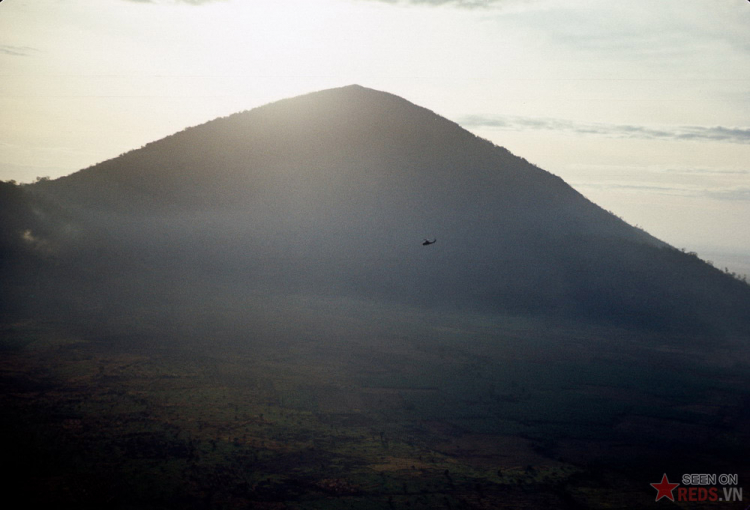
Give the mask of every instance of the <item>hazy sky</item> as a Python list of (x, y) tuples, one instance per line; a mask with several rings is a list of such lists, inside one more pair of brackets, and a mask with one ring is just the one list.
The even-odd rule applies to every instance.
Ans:
[(38, 176), (55, 177), (68, 174), (193, 125), (285, 97), (353, 83), (392, 92), (447, 117), (561, 177), (592, 200), (669, 243), (710, 256), (714, 252), (750, 255), (750, 2), (744, 0), (100, 0), (4, 0), (0, 6), (0, 177), (28, 183)]

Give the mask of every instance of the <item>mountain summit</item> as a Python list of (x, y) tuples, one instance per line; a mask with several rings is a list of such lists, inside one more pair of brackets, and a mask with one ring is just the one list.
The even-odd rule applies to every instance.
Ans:
[[(202, 285), (219, 281), (242, 282), (241, 289), (262, 292), (351, 295), (402, 302), (418, 306), (441, 306), (501, 313), (544, 315), (649, 328), (723, 331), (748, 327), (743, 312), (750, 304), (750, 287), (675, 249), (596, 206), (560, 179), (430, 111), (391, 94), (353, 85), (287, 99), (196, 126), (63, 178), (27, 186), (24, 190), (37, 211), (48, 211), (16, 229), (27, 239), (36, 239), (72, 272), (80, 271), (88, 289), (108, 285), (110, 290), (138, 294), (141, 280), (154, 293), (154, 285), (192, 282), (194, 299), (200, 299)], [(421, 245), (424, 237), (441, 241), (428, 249)], [(113, 268), (125, 278), (112, 281)]]

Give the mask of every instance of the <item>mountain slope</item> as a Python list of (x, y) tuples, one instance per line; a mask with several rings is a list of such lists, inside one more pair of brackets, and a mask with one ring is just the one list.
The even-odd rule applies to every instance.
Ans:
[(560, 179), (467, 132), (454, 123), (393, 95), (352, 86), (289, 99), (201, 125), (59, 180), (37, 185), (70, 205), (103, 210), (121, 209), (129, 213), (172, 207), (190, 211), (210, 209), (253, 209), (256, 205), (306, 217), (320, 200), (335, 200), (337, 208), (350, 208), (360, 216), (390, 214), (400, 221), (416, 218), (426, 222), (459, 212), (473, 213), (479, 222), (490, 218), (511, 228), (526, 228), (525, 222), (568, 221), (570, 230), (581, 229), (647, 242), (658, 242), (593, 206)]
[[(750, 290), (722, 273), (636, 229), (590, 202), (563, 181), (433, 113), (396, 96), (354, 85), (284, 100), (194, 127), (64, 178), (27, 187), (41, 211), (48, 206), (65, 212), (69, 233), (54, 239), (57, 261), (63, 259), (89, 293), (106, 285), (112, 292), (121, 289), (137, 301), (146, 288), (158, 294), (151, 275), (158, 275), (164, 289), (190, 282), (196, 301), (216, 282), (228, 282), (237, 291), (338, 294), (397, 300), (410, 304), (557, 316), (668, 330), (745, 331), (748, 326), (743, 312), (750, 303)], [(126, 283), (111, 280), (114, 268), (129, 275)], [(438, 238), (436, 245), (421, 247), (423, 237)], [(129, 302), (120, 295), (112, 302)]]

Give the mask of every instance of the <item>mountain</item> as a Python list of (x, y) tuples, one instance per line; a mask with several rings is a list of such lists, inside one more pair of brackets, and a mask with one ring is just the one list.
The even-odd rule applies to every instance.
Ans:
[[(66, 177), (2, 191), (13, 196), (20, 220), (4, 228), (5, 270), (15, 283), (8, 290), (20, 313), (37, 313), (41, 310), (119, 309), (144, 303), (189, 302), (192, 306), (254, 293), (351, 296), (414, 306), (559, 318), (657, 330), (743, 335), (750, 331), (750, 287), (630, 225), (598, 207), (560, 179), (442, 117), (394, 95), (354, 85), (283, 100), (196, 126)], [(435, 245), (421, 246), (423, 238), (437, 238)]]

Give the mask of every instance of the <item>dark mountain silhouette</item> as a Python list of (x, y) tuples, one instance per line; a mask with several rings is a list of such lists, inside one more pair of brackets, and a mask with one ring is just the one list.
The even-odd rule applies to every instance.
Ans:
[[(196, 126), (63, 178), (21, 187), (6, 184), (3, 216), (16, 218), (3, 227), (4, 272), (10, 279), (4, 297), (16, 314), (55, 309), (70, 314), (83, 309), (109, 310), (135, 303), (211, 303), (212, 296), (240, 300), (245, 293), (314, 294), (380, 299), (412, 305), (556, 317), (660, 330), (743, 334), (749, 330), (750, 288), (688, 254), (683, 253), (599, 208), (560, 179), (428, 110), (393, 95), (354, 85), (292, 98)], [(420, 245), (426, 234), (442, 240), (427, 250)]]

